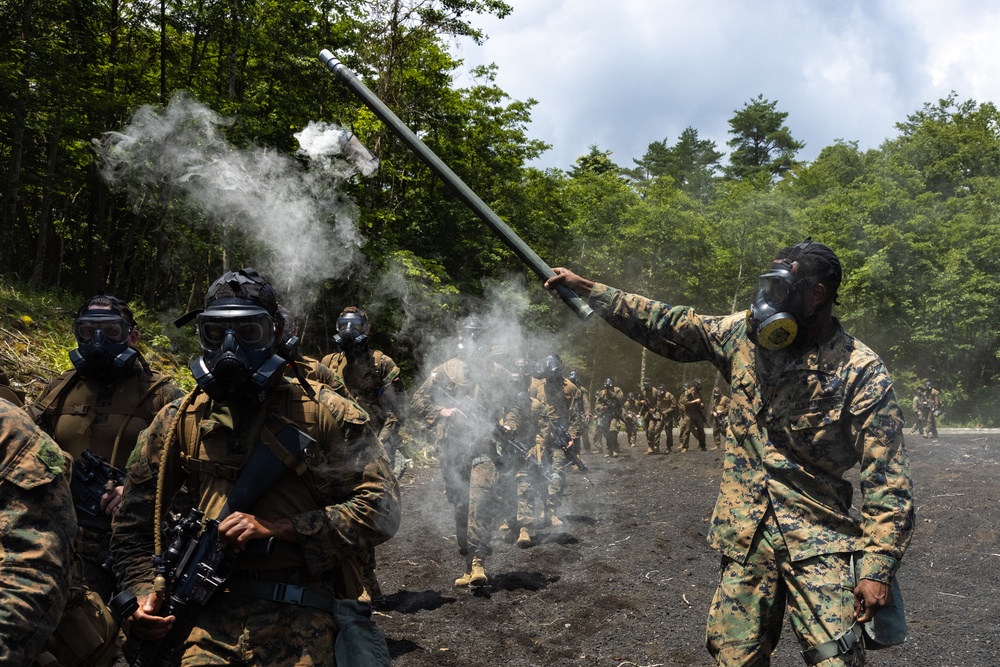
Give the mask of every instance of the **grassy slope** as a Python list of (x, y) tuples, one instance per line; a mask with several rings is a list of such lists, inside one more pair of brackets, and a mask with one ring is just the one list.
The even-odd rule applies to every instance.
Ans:
[[(82, 300), (78, 295), (34, 290), (22, 284), (0, 280), (0, 365), (10, 378), (13, 386), (26, 392), (29, 403), (38, 395), (49, 381), (72, 366), (67, 353), (77, 346), (72, 333), (73, 317)], [(139, 304), (132, 303), (142, 336), (137, 347), (151, 367), (169, 376), (184, 389), (193, 388), (193, 381), (186, 367), (187, 361), (196, 354), (197, 344), (192, 331), (178, 332), (170, 323), (164, 324)]]

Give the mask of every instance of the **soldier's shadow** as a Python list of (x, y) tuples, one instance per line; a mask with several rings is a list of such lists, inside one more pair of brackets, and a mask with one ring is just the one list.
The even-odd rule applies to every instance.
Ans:
[(536, 592), (546, 589), (551, 584), (556, 582), (561, 578), (557, 575), (547, 576), (540, 572), (514, 571), (505, 573), (490, 574), (490, 585), (473, 588), (471, 593), (477, 597), (490, 598), (493, 593), (502, 590), (510, 592), (521, 590)]

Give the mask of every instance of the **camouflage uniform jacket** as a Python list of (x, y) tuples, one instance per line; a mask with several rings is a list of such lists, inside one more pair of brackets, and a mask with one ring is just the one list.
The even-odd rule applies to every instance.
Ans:
[(622, 390), (616, 387), (610, 389), (604, 388), (599, 391), (595, 398), (595, 409), (599, 419), (604, 418), (608, 420), (621, 416), (621, 408), (624, 403), (624, 396)]
[[(371, 548), (395, 535), (400, 519), (399, 490), (383, 449), (367, 428), (367, 416), (357, 406), (322, 384), (313, 384), (317, 400), (308, 399), (301, 387), (286, 380), (261, 407), (247, 412), (239, 423), (249, 424), (262, 408), (270, 416), (289, 419), (316, 441), (307, 457), (305, 474), (298, 476), (290, 470), (249, 512), (267, 518), (290, 517), (298, 541), (293, 543), (279, 542), (273, 555), (258, 564), (257, 569), (290, 568), (307, 572), (308, 581), (322, 577), (339, 583), (336, 594), (355, 597), (361, 591), (359, 561)], [(161, 460), (165, 440), (183, 401), (176, 401), (163, 409), (140, 437), (140, 450), (128, 470), (123, 502), (113, 521), (112, 549), (118, 581), (141, 598), (151, 590), (154, 575), (151, 560), (154, 551), (153, 518), (159, 467), (164, 464), (164, 502), (167, 506), (184, 483), (195, 504), (209, 516), (216, 517), (221, 494), (234, 483), (221, 475), (231, 469), (237, 473), (248, 452), (249, 429), (238, 426), (235, 431), (223, 408), (215, 402), (206, 402), (206, 413), (194, 412), (197, 446), (209, 464), (219, 464), (214, 474), (201, 458), (195, 468), (190, 452), (194, 446), (179, 435), (172, 443), (165, 460)], [(299, 410), (309, 408), (313, 417), (304, 419)], [(245, 556), (236, 567), (253, 567)], [(177, 432), (187, 432), (183, 419)]]
[[(591, 294), (590, 305), (612, 326), (660, 355), (679, 362), (710, 361), (733, 388), (723, 476), (707, 539), (713, 547), (741, 563), (745, 561), (753, 536), (771, 504), (793, 562), (821, 554), (862, 551), (859, 576), (887, 583), (897, 568), (915, 527), (908, 460), (903, 441), (903, 421), (888, 372), (877, 355), (837, 325), (833, 337), (804, 352), (765, 354), (747, 339), (744, 313), (723, 317), (700, 316), (688, 307), (674, 307), (598, 284)], [(852, 487), (843, 474), (860, 462), (861, 520), (851, 517)]]
[(582, 405), (583, 397), (579, 388), (567, 378), (562, 378), (560, 382), (553, 382), (536, 378), (531, 383), (529, 390), (531, 397), (544, 403), (551, 408), (555, 416), (555, 423), (565, 428), (570, 437), (575, 441), (579, 438), (582, 432)]
[(0, 400), (0, 559), (0, 665), (30, 665), (56, 627), (69, 595), (73, 540), (77, 527), (75, 510), (69, 488), (73, 460), (58, 448), (48, 435), (37, 428), (25, 412), (7, 401)]
[(382, 439), (398, 431), (404, 419), (405, 399), (404, 390), (399, 368), (392, 358), (378, 350), (366, 350), (362, 354), (348, 355), (343, 352), (336, 352), (324, 357), (321, 363), (338, 372), (354, 398), (369, 414), (373, 427)]
[(705, 419), (705, 407), (701, 396), (701, 392), (693, 386), (690, 386), (680, 398), (680, 405), (685, 415), (689, 418), (699, 423), (704, 423)]
[(660, 418), (660, 391), (655, 387), (644, 387), (642, 391), (640, 399), (642, 408), (642, 414), (644, 418), (648, 416), (651, 419), (655, 420)]
[(659, 411), (662, 418), (667, 419), (679, 415), (680, 411), (679, 405), (674, 395), (668, 391), (664, 391), (659, 398)]
[[(713, 418), (723, 421), (726, 420), (729, 412), (730, 400), (728, 396), (724, 395), (721, 395), (716, 398), (713, 408)], [(718, 413), (718, 417), (715, 417), (715, 413)]]
[(350, 400), (354, 401), (355, 399), (347, 388), (342, 377), (339, 372), (325, 365), (317, 359), (300, 354), (298, 359), (294, 361), (294, 368), (290, 362), (284, 376), (296, 381), (299, 372), (307, 379), (329, 386), (339, 395)]
[[(509, 434), (520, 443), (529, 448), (532, 456), (539, 462), (543, 460), (546, 445), (549, 435), (549, 425), (555, 418), (553, 410), (543, 402), (531, 397), (527, 392), (519, 392), (515, 398), (501, 422), (502, 426), (509, 430)], [(512, 467), (520, 468), (520, 464)]]

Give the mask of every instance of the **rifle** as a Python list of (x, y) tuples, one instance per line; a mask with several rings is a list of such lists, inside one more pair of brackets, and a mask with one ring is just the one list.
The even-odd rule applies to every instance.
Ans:
[(593, 487), (594, 484), (587, 475), (588, 470), (585, 464), (573, 450), (571, 443), (572, 439), (564, 426), (552, 422), (551, 429), (554, 437), (553, 439), (556, 445), (560, 447), (567, 457), (580, 471), (584, 479)]
[[(436, 155), (366, 86), (341, 62), (329, 50), (323, 49), (319, 55), (320, 60), (402, 141), (438, 176), (455, 191), (456, 195), (486, 223), (519, 258), (543, 280), (555, 275), (552, 269)], [(568, 288), (560, 284), (555, 288), (561, 298), (580, 319), (585, 321), (594, 313), (585, 301)]]
[(550, 482), (555, 479), (555, 474), (532, 454), (531, 448), (517, 440), (505, 429), (498, 423), (492, 435), (503, 447), (508, 447), (516, 453), (535, 470)]
[(74, 464), (71, 489), (77, 511), (83, 523), (96, 528), (110, 529), (110, 517), (106, 516), (101, 508), (101, 499), (107, 491), (124, 484), (125, 472), (109, 464), (106, 459), (90, 450), (85, 450)]
[[(230, 576), (238, 554), (221, 544), (218, 527), (222, 520), (234, 512), (248, 511), (273, 487), (289, 468), (285, 462), (287, 453), (299, 461), (315, 441), (292, 424), (288, 424), (275, 435), (277, 443), (259, 442), (249, 457), (218, 516), (203, 523), (203, 512), (194, 508), (183, 518), (173, 514), (174, 526), (163, 526), (174, 536), (167, 549), (153, 560), (157, 574), (154, 586), (166, 599), (166, 605), (160, 610), (163, 616), (175, 615), (177, 619), (169, 634), (161, 640), (143, 642), (131, 667), (164, 667), (171, 663), (173, 651), (195, 626), (198, 613)], [(274, 538), (251, 541), (249, 550), (269, 556), (274, 547)], [(286, 452), (278, 453), (273, 449), (278, 443)]]

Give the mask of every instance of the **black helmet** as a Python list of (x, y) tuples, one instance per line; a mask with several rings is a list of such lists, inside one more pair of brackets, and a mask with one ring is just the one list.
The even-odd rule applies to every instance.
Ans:
[[(199, 386), (214, 400), (223, 400), (250, 396), (263, 403), (270, 390), (280, 382), (286, 360), (277, 354), (278, 308), (276, 296), (272, 286), (252, 268), (244, 268), (239, 271), (226, 273), (209, 287), (205, 302), (206, 308), (196, 314), (199, 335), (204, 354), (190, 363), (190, 368)], [(190, 321), (190, 314), (177, 322)]]
[(563, 365), (561, 359), (558, 354), (550, 354), (543, 360), (543, 365), (545, 377), (549, 379), (557, 379), (562, 377)]
[(614, 384), (611, 378), (607, 378), (604, 383), (604, 387), (607, 388), (613, 388)]
[(629, 392), (627, 398), (628, 401), (634, 400), (635, 396), (633, 392)]
[(928, 391), (929, 390), (933, 389), (932, 381), (928, 380), (925, 383), (925, 387)]
[(567, 375), (568, 379), (575, 384), (579, 384), (579, 373), (575, 370), (571, 370)]

